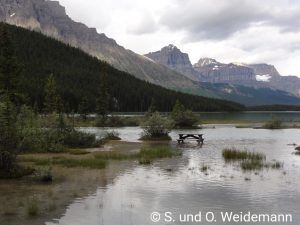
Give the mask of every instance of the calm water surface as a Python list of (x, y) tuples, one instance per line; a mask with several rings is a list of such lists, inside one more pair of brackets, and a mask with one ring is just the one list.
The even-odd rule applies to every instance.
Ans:
[[(293, 155), (294, 147), (288, 144), (296, 143), (300, 145), (300, 129), (276, 130), (238, 129), (230, 125), (224, 126), (219, 125), (214, 129), (204, 129), (199, 131), (204, 134), (205, 143), (201, 148), (192, 141), (183, 146), (183, 157), (156, 161), (150, 166), (141, 166), (136, 163), (127, 169), (120, 172), (119, 176), (110, 184), (106, 186), (100, 186), (96, 192), (86, 198), (78, 199), (69, 206), (64, 216), (54, 221), (48, 221), (47, 225), (59, 224), (64, 225), (124, 225), (183, 224), (233, 224), (229, 222), (222, 222), (220, 215), (223, 212), (247, 213), (282, 214), (293, 214), (293, 223), (276, 223), (299, 225), (300, 221), (299, 211), (300, 207), (300, 156)], [(250, 172), (244, 172), (236, 165), (226, 164), (222, 158), (222, 148), (233, 146), (242, 149), (246, 149), (265, 153), (268, 161), (277, 160), (285, 163), (283, 169), (277, 170), (263, 170), (258, 173)], [(191, 222), (179, 222), (179, 214), (196, 214), (200, 212), (205, 215), (208, 211), (214, 213), (216, 222), (209, 223), (203, 219), (201, 223)], [(122, 139), (126, 141), (137, 141), (141, 132), (140, 128), (121, 128), (115, 130), (119, 132)], [(151, 212), (158, 212), (162, 214), (161, 222), (153, 223), (150, 219)], [(164, 212), (171, 212), (174, 221), (170, 223), (164, 222)], [(200, 132), (198, 131), (182, 131), (178, 130), (170, 133), (174, 141), (180, 132)], [(85, 128), (86, 131), (95, 133), (101, 137), (103, 130)], [(200, 171), (204, 164), (209, 166), (209, 170), (205, 172)], [(260, 222), (254, 223), (240, 223), (235, 224), (269, 224)]]

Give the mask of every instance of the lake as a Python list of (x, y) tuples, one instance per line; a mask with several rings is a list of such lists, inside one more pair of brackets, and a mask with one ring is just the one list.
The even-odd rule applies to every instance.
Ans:
[[(214, 125), (214, 127), (200, 130), (175, 130), (171, 134), (173, 140), (177, 139), (179, 133), (203, 133), (205, 139), (204, 144), (201, 148), (195, 141), (191, 141), (181, 146), (184, 156), (176, 158), (157, 160), (150, 166), (142, 166), (135, 162), (127, 162), (128, 166), (118, 172), (117, 176), (111, 177), (111, 182), (104, 185), (99, 183), (97, 190), (84, 197), (75, 199), (67, 208), (65, 214), (55, 220), (50, 220), (45, 224), (50, 225), (58, 224), (63, 225), (138, 225), (171, 224), (234, 224), (228, 221), (223, 222), (222, 213), (257, 214), (290, 214), (293, 222), (277, 224), (291, 224), (296, 225), (300, 224), (299, 204), (300, 200), (300, 156), (295, 155), (293, 143), (300, 145), (300, 129), (277, 130), (251, 129), (239, 129), (231, 125)], [(244, 172), (238, 165), (226, 163), (222, 157), (222, 150), (227, 147), (235, 147), (239, 149), (265, 153), (268, 162), (275, 160), (285, 163), (282, 169), (267, 169), (257, 172)], [(120, 133), (120, 137), (125, 141), (137, 142), (141, 132), (140, 128), (115, 128)], [(82, 128), (83, 130), (102, 136), (104, 130), (95, 128)], [(150, 216), (154, 211), (160, 214), (160, 221), (155, 223), (151, 221)], [(201, 212), (202, 221), (192, 222), (192, 217)], [(264, 222), (240, 222), (235, 224), (271, 224)], [(190, 214), (189, 221), (181, 222), (187, 214)], [(176, 141), (172, 141), (171, 145), (177, 146)], [(205, 165), (209, 170), (202, 171)], [(158, 219), (156, 214), (153, 219)], [(207, 222), (213, 218), (213, 222)], [(171, 217), (172, 221), (167, 223)]]

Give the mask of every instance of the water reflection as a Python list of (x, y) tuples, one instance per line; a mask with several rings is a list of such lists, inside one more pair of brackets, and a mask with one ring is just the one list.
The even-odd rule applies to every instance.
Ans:
[[(293, 215), (293, 222), (288, 224), (300, 224), (300, 217), (298, 213), (300, 197), (300, 157), (292, 155), (293, 147), (287, 144), (294, 143), (300, 144), (300, 131), (295, 129), (274, 131), (267, 130), (239, 129), (221, 126), (214, 129), (207, 129), (201, 130), (205, 138), (205, 143), (200, 149), (197, 144), (192, 142), (185, 145), (183, 157), (156, 161), (152, 166), (130, 166), (117, 177), (112, 184), (98, 188), (97, 192), (83, 199), (78, 200), (69, 206), (64, 216), (56, 221), (46, 224), (75, 225), (122, 224), (126, 225), (153, 224), (150, 219), (150, 213), (155, 212), (163, 213), (172, 212), (175, 222), (169, 223), (162, 221), (156, 224), (183, 224), (178, 221), (179, 214), (195, 214), (199, 212), (215, 212), (217, 223), (209, 223), (204, 221), (200, 224), (233, 224), (231, 223), (221, 223), (220, 212), (228, 212), (275, 213), (288, 213)], [(223, 148), (232, 146), (265, 153), (269, 161), (274, 159), (284, 162), (284, 168), (280, 170), (264, 170), (257, 173), (243, 172), (239, 167), (224, 163), (221, 152)], [(123, 128), (117, 130), (124, 141), (137, 141), (141, 130), (137, 128)], [(178, 130), (171, 133), (173, 140), (177, 138), (178, 133), (185, 132)], [(200, 169), (205, 165), (210, 168), (205, 172)], [(93, 132), (98, 133), (103, 132), (94, 128)], [(265, 224), (263, 223), (246, 223), (250, 224)], [(190, 222), (188, 224), (198, 224)]]

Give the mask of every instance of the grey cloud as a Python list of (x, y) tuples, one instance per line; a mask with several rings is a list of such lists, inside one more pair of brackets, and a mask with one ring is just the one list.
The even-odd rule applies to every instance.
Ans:
[(156, 32), (159, 28), (158, 24), (156, 22), (152, 16), (150, 14), (146, 13), (135, 25), (131, 26), (128, 30), (129, 32), (134, 34), (137, 35), (148, 34)]
[(160, 19), (160, 23), (173, 31), (177, 30), (186, 31), (186, 36), (183, 41), (190, 42), (194, 42), (205, 39), (214, 40), (222, 40), (230, 37), (236, 33), (244, 30), (252, 26), (259, 24), (278, 27), (283, 32), (296, 32), (300, 31), (300, 21), (298, 17), (300, 14), (300, 9), (299, 4), (289, 4), (289, 1), (283, 0), (266, 0), (264, 1), (254, 0), (191, 0), (181, 1), (177, 0), (175, 5), (168, 10)]

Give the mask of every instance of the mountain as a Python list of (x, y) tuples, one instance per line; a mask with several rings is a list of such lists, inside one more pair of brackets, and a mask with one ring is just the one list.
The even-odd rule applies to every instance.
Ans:
[(129, 73), (140, 79), (166, 87), (179, 90), (182, 89), (197, 89), (197, 85), (192, 81), (181, 74), (174, 71), (165, 66), (156, 63), (143, 56), (137, 54), (117, 44), (115, 40), (109, 38), (104, 34), (98, 34), (95, 28), (88, 28), (85, 24), (74, 22), (66, 13), (65, 8), (60, 5), (58, 1), (38, 0), (0, 0), (0, 21), (37, 31), (78, 48), (112, 65), (118, 69)]
[[(18, 80), (17, 87), (19, 93), (23, 96), (26, 103), (42, 111), (45, 95), (45, 83), (52, 73), (57, 83), (58, 90), (63, 100), (66, 112), (78, 112), (80, 103), (84, 100), (86, 101), (90, 112), (95, 112), (96, 104), (96, 100), (100, 92), (99, 88), (105, 86), (107, 87), (111, 101), (111, 108), (113, 111), (130, 112), (143, 112), (147, 110), (154, 98), (159, 111), (171, 111), (177, 99), (183, 103), (186, 107), (196, 111), (230, 111), (243, 110), (243, 106), (233, 102), (209, 98), (186, 94), (167, 89), (136, 78), (128, 73), (118, 70), (108, 64), (93, 57), (76, 48), (70, 46), (36, 32), (13, 26), (2, 23), (0, 23), (0, 36), (3, 37), (4, 30), (8, 32), (15, 51), (16, 58), (22, 69), (21, 76)], [(6, 43), (4, 39), (0, 37), (0, 59), (2, 58), (2, 45)]]
[(241, 84), (242, 82), (244, 85), (249, 84), (247, 85), (252, 85), (255, 80), (256, 82), (256, 79), (253, 70), (243, 65), (231, 63), (229, 64), (225, 64), (215, 61), (217, 60), (206, 58), (204, 58), (199, 60), (195, 65), (194, 63), (194, 69), (198, 72), (202, 82), (221, 83)]
[[(287, 92), (292, 94), (295, 96), (300, 97), (300, 78), (295, 76), (281, 76), (277, 70), (273, 65), (265, 64), (254, 64), (234, 63), (226, 64), (220, 63), (213, 59), (203, 58), (205, 59), (200, 59), (198, 63), (194, 64), (195, 70), (199, 72), (203, 82), (224, 83), (237, 84), (257, 88), (270, 88), (279, 90)], [(204, 60), (207, 63), (203, 63)]]
[(281, 76), (273, 65), (265, 64), (256, 64), (234, 63), (225, 64), (211, 58), (200, 58), (198, 62), (193, 65), (191, 63), (188, 54), (181, 52), (175, 45), (169, 45), (156, 52), (152, 52), (145, 55), (148, 58), (158, 63), (166, 66), (173, 70), (183, 74), (190, 79), (201, 82), (212, 83), (224, 83), (233, 84), (256, 88), (269, 88), (284, 91), (290, 93), (295, 96), (300, 97), (300, 78), (293, 76)]
[(175, 46), (171, 44), (168, 46), (163, 48), (159, 51), (146, 54), (145, 56), (159, 63), (168, 67), (173, 70), (185, 75), (189, 78), (196, 81), (199, 81), (199, 76), (197, 72), (194, 69), (190, 61), (188, 54), (184, 53), (183, 53)]

